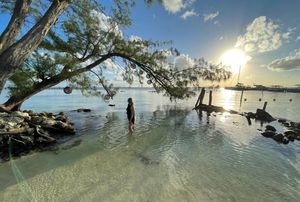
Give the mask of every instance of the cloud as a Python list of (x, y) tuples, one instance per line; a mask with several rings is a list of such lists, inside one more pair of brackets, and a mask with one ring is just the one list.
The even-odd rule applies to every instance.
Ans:
[(267, 16), (260, 16), (255, 19), (252, 23), (247, 26), (245, 34), (238, 37), (235, 47), (238, 48), (242, 48), (244, 51), (249, 52), (257, 52), (262, 53), (272, 51), (279, 49), (282, 45), (283, 41), (289, 39), (290, 35), (293, 30), (289, 29), (287, 33), (281, 33), (279, 29), (279, 25), (274, 22), (266, 17)]
[(144, 41), (143, 40), (141, 37), (133, 35), (132, 35), (129, 37), (129, 41), (134, 42)]
[(300, 50), (297, 50), (293, 55), (285, 57), (285, 58), (278, 59), (271, 62), (268, 66), (269, 69), (275, 71), (285, 71), (300, 70)]
[(166, 10), (172, 13), (176, 13), (180, 11), (181, 9), (185, 7), (183, 1), (184, 0), (163, 0), (163, 4)]
[(195, 12), (194, 9), (193, 10), (187, 11), (183, 14), (182, 13), (181, 18), (185, 19), (189, 17), (196, 16), (198, 16), (198, 13)]
[(180, 55), (176, 57), (175, 57), (174, 61), (174, 65), (175, 69), (179, 70), (180, 71), (181, 71), (188, 68), (192, 68), (195, 64), (194, 60), (187, 55), (183, 54), (181, 55)]
[(90, 13), (91, 17), (92, 17), (96, 20), (96, 24), (90, 27), (93, 27), (93, 30), (97, 30), (99, 31), (98, 35), (100, 36), (104, 33), (101, 33), (101, 31), (108, 32), (113, 32), (121, 37), (123, 37), (123, 34), (117, 23), (116, 23), (108, 16), (101, 12), (94, 10), (93, 9)]
[(188, 6), (192, 5), (195, 1), (196, 0), (162, 0), (164, 6), (166, 10), (174, 14), (180, 11)]
[(107, 70), (113, 71), (117, 71), (118, 69), (118, 67), (116, 63), (111, 59), (108, 59), (104, 61), (103, 64)]
[[(206, 14), (203, 15), (203, 18), (204, 22), (209, 22), (214, 20), (219, 14), (218, 10), (217, 12)], [(215, 22), (217, 22), (216, 20)]]

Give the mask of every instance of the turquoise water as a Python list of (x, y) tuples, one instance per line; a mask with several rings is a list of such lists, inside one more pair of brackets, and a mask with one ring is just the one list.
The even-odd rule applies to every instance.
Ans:
[[(249, 126), (245, 118), (237, 115), (224, 114), (202, 115), (192, 110), (196, 98), (171, 104), (168, 99), (145, 90), (126, 90), (118, 94), (110, 104), (116, 104), (116, 107), (110, 107), (99, 98), (87, 98), (80, 96), (78, 91), (68, 96), (59, 91), (46, 91), (34, 97), (23, 105), (24, 109), (31, 109), (38, 111), (66, 112), (75, 124), (78, 133), (71, 142), (64, 143), (59, 151), (51, 152), (35, 153), (0, 165), (0, 201), (299, 201), (300, 195), (300, 142), (296, 142), (286, 145), (282, 145), (261, 136), (258, 130), (264, 127), (258, 122)], [(246, 92), (243, 97), (248, 100), (239, 105), (240, 92), (218, 90), (214, 92), (214, 104), (241, 111), (253, 111), (264, 104), (257, 99), (261, 98), (269, 103), (267, 108), (275, 117), (284, 117), (295, 121), (300, 120), (299, 109), (300, 94)], [(135, 103), (137, 118), (136, 130), (132, 135), (128, 133), (125, 110), (127, 97), (132, 97)], [(67, 145), (78, 139), (83, 140), (80, 145), (64, 151), (63, 146)], [(70, 111), (82, 107), (93, 109), (92, 113), (79, 113)], [(277, 127), (277, 123), (271, 123)]]

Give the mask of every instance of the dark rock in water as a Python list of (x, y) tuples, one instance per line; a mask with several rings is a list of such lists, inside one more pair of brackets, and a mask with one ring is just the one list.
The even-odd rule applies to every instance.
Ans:
[(77, 112), (91, 112), (91, 109), (77, 109)]
[(290, 124), (291, 127), (296, 127), (296, 123), (291, 121)]
[(272, 125), (268, 125), (264, 128), (266, 128), (266, 130), (270, 131), (274, 131), (275, 132), (276, 131), (275, 127), (271, 126)]
[(283, 119), (279, 119), (278, 122), (280, 123), (284, 123), (288, 120)]
[(148, 157), (145, 156), (141, 154), (139, 154), (138, 157), (140, 159), (143, 164), (148, 165), (153, 165), (154, 164), (158, 165), (160, 163), (157, 161), (153, 160)]
[(116, 105), (114, 104), (110, 104), (107, 106), (113, 107)]
[(283, 137), (282, 142), (284, 144), (288, 144), (289, 143), (289, 139), (287, 137)]
[(288, 122), (285, 122), (281, 124), (284, 125), (286, 127), (290, 127), (290, 124)]
[(286, 137), (291, 141), (293, 142), (296, 138), (297, 135), (296, 134), (294, 131), (286, 131), (285, 133), (284, 131), (285, 137)]
[(64, 150), (71, 149), (73, 147), (77, 146), (81, 144), (82, 140), (78, 139), (80, 140), (75, 140), (75, 141), (68, 145), (66, 145), (63, 147), (61, 148)]
[(18, 157), (27, 154), (32, 151), (57, 150), (58, 146), (57, 139), (70, 134), (74, 134), (75, 130), (73, 126), (69, 122), (68, 118), (61, 113), (61, 115), (55, 115), (52, 113), (42, 112), (44, 113), (34, 113), (30, 111), (17, 111), (10, 113), (0, 113), (0, 157), (4, 160), (9, 160), (9, 156)]
[(265, 137), (270, 138), (274, 136), (275, 135), (277, 134), (273, 131), (264, 131), (266, 132), (260, 133)]
[(246, 117), (248, 117), (252, 119), (255, 119), (256, 118), (256, 114), (252, 112), (248, 112), (247, 114), (246, 112)]
[(259, 120), (267, 122), (271, 122), (275, 120), (269, 113), (261, 109), (257, 109), (255, 118)]
[(281, 141), (282, 143), (284, 138), (283, 134), (275, 134), (272, 138), (276, 141), (281, 143)]

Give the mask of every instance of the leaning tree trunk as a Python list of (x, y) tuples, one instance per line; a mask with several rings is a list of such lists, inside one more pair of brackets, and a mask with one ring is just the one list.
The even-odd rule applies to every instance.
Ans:
[(41, 82), (36, 84), (29, 90), (25, 92), (20, 96), (11, 96), (4, 104), (0, 105), (0, 112), (3, 111), (7, 112), (20, 110), (22, 103), (34, 95), (44, 90), (52, 87), (66, 80), (83, 73), (89, 71), (103, 62), (108, 59), (115, 56), (122, 56), (121, 54), (115, 53), (110, 53), (106, 55), (85, 67), (78, 69), (75, 70), (71, 72), (63, 71), (59, 74)]
[(67, 7), (70, 4), (71, 0), (54, 0), (49, 8), (42, 18), (38, 21), (36, 25), (31, 28), (21, 39), (5, 50), (0, 54), (0, 95), (6, 82), (21, 65), (30, 54), (36, 49), (57, 19), (60, 15)]
[(16, 111), (20, 110), (22, 104), (27, 100), (38, 93), (44, 90), (52, 87), (58, 84), (67, 79), (67, 77), (61, 75), (57, 75), (48, 80), (45, 80), (41, 82), (36, 84), (29, 90), (28, 90), (21, 95), (17, 96), (11, 96), (6, 102), (1, 105), (0, 106), (0, 112), (3, 111), (8, 112), (12, 111)]
[(15, 2), (15, 6), (10, 20), (6, 28), (3, 32), (0, 37), (0, 54), (15, 42), (20, 32), (25, 21), (26, 16), (28, 13), (29, 8), (31, 3), (31, 0), (18, 0)]

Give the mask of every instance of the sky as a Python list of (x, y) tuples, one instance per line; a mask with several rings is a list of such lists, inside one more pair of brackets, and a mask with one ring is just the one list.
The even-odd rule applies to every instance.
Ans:
[[(150, 7), (145, 6), (142, 0), (138, 2), (132, 13), (133, 22), (133, 26), (125, 31), (129, 34), (136, 35), (146, 39), (161, 40), (173, 40), (173, 46), (179, 49), (181, 53), (187, 54), (191, 57), (196, 58), (203, 57), (207, 60), (216, 63), (220, 62), (221, 55), (231, 49), (238, 49), (242, 50), (247, 58), (247, 63), (242, 66), (241, 73), (240, 82), (249, 85), (255, 84), (293, 86), (300, 83), (300, 1), (298, 0), (163, 0), (163, 5), (155, 4)], [(237, 81), (237, 72), (227, 84), (235, 84)]]
[[(132, 26), (123, 31), (128, 35), (133, 35), (148, 39), (166, 41), (172, 40), (172, 46), (176, 48), (182, 53), (192, 58), (204, 58), (208, 61), (215, 63), (219, 63), (222, 55), (229, 50), (238, 49), (242, 51), (246, 59), (243, 63), (241, 70), (240, 82), (249, 85), (257, 84), (268, 85), (294, 86), (300, 83), (300, 0), (163, 0), (163, 4), (156, 3), (148, 8), (143, 1), (138, 0), (136, 5), (132, 10)], [(0, 32), (2, 32), (9, 20), (9, 15), (0, 14)], [(237, 82), (237, 74), (236, 70), (233, 76), (225, 85), (235, 85)], [(105, 4), (110, 4), (107, 0)]]

